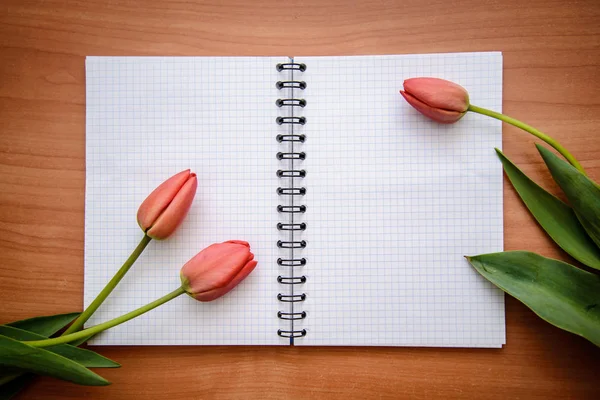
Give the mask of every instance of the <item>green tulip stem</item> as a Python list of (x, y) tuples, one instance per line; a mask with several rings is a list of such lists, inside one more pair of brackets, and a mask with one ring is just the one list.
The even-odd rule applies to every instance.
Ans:
[(141, 241), (129, 257), (122, 266), (94, 300), (62, 335), (63, 336), (68, 335), (81, 329), (85, 323), (94, 313), (106, 299), (125, 275), (150, 242), (151, 238), (145, 234)]
[(70, 342), (94, 335), (135, 318), (187, 292), (181, 287), (180, 287), (172, 292), (148, 304), (128, 313), (108, 321), (78, 332), (54, 338), (34, 341), (23, 341), (22, 343), (35, 347), (47, 347)]
[(473, 112), (492, 117), (512, 125), (524, 130), (544, 141), (555, 149), (572, 165), (585, 175), (584, 169), (574, 156), (554, 139), (533, 127), (513, 118), (491, 110), (472, 105), (469, 105), (468, 110)]

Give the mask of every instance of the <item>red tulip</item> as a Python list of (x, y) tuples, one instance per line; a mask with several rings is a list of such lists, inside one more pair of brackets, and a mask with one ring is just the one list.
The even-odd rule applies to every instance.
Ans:
[(189, 169), (173, 176), (161, 184), (148, 196), (140, 206), (137, 215), (137, 221), (142, 230), (151, 238), (160, 240), (169, 237), (177, 228), (181, 223), (187, 214), (194, 198), (197, 187), (197, 178), (195, 173), (191, 173)]
[(228, 293), (252, 272), (257, 264), (257, 261), (253, 260), (254, 256), (250, 251), (250, 246), (247, 242), (234, 240), (212, 245), (204, 249), (185, 264), (180, 271), (182, 287), (189, 295), (197, 300), (205, 302), (214, 300)]
[(404, 91), (399, 91), (407, 102), (422, 114), (440, 123), (455, 123), (465, 115), (469, 107), (469, 96), (467, 91), (459, 85), (452, 82), (436, 78), (412, 78), (404, 81)]

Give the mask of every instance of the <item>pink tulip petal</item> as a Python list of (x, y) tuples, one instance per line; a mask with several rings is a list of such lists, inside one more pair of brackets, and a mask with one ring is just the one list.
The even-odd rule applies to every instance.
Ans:
[(404, 90), (417, 99), (433, 108), (462, 113), (467, 111), (469, 104), (469, 96), (467, 91), (461, 86), (453, 82), (437, 78), (425, 78), (412, 78), (404, 81)]
[(229, 241), (211, 245), (201, 251), (183, 266), (180, 273), (182, 287), (187, 294), (201, 301), (211, 301), (226, 294), (242, 281), (257, 265), (248, 243), (244, 241)]
[(465, 112), (450, 111), (432, 107), (422, 102), (410, 94), (403, 91), (400, 91), (401, 94), (409, 104), (417, 110), (424, 115), (437, 122), (442, 123), (448, 124), (456, 122), (464, 116)]
[(239, 244), (244, 246), (250, 248), (250, 246), (248, 242), (239, 240), (232, 240), (224, 242), (226, 243), (230, 243)]
[(182, 267), (181, 272), (182, 280), (187, 280), (186, 289), (192, 293), (202, 293), (213, 289), (225, 287), (239, 272), (249, 260), (253, 258), (253, 254), (249, 252), (248, 247), (242, 245), (229, 243), (220, 243), (211, 245), (199, 253)]
[(158, 186), (144, 201), (139, 207), (137, 215), (137, 220), (140, 227), (145, 233), (154, 224), (157, 219), (172, 201), (175, 196), (186, 182), (190, 176), (190, 170), (188, 169), (173, 176)]
[(255, 268), (257, 264), (257, 261), (251, 261), (246, 264), (232, 280), (226, 286), (201, 293), (194, 295), (195, 299), (203, 302), (207, 302), (212, 301), (228, 293), (234, 288), (252, 272)]
[(197, 179), (196, 174), (191, 173), (188, 179), (174, 197), (147, 232), (147, 235), (155, 239), (164, 239), (170, 236), (178, 227), (182, 223), (188, 212), (192, 204), (197, 188)]
[(182, 274), (193, 281), (207, 273), (212, 269), (222, 267), (226, 264), (228, 258), (237, 253), (237, 246), (232, 246), (221, 243), (217, 243), (209, 246), (204, 249), (197, 254), (184, 265), (181, 270)]

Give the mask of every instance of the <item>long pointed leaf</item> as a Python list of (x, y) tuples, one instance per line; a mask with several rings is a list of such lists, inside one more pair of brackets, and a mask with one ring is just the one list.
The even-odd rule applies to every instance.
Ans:
[[(80, 315), (80, 313), (70, 313), (47, 316), (35, 317), (27, 319), (16, 321), (6, 324), (6, 326), (10, 326), (42, 335), (44, 337), (48, 337), (54, 334), (67, 325)], [(27, 383), (33, 379), (35, 375), (31, 374), (26, 374), (29, 379), (19, 379), (20, 387), (24, 387)], [(12, 379), (16, 379), (22, 375), (16, 374), (18, 375), (13, 375)], [(3, 388), (9, 383), (6, 383), (1, 387)], [(4, 393), (1, 390), (0, 393)]]
[(527, 306), (543, 319), (560, 328), (584, 337), (596, 345), (600, 347), (600, 275), (588, 272), (563, 262), (543, 257), (534, 253), (522, 251), (509, 251), (498, 253), (484, 254), (467, 258), (473, 267), (486, 279)]
[[(94, 352), (89, 350), (83, 349), (67, 344), (54, 345), (44, 349), (72, 360), (86, 367), (111, 368), (121, 367), (119, 364)], [(5, 326), (0, 325), (0, 334), (16, 340), (23, 341), (44, 340), (44, 336), (39, 335), (13, 327)]]
[(600, 189), (597, 184), (568, 163), (564, 161), (543, 146), (537, 145), (538, 150), (542, 156), (554, 179), (564, 192), (580, 222), (592, 240), (600, 247)]
[(495, 149), (503, 165), (505, 173), (522, 200), (539, 224), (560, 247), (577, 260), (590, 267), (600, 270), (600, 250), (590, 238), (581, 224), (572, 208), (542, 188), (529, 178), (499, 150)]
[(0, 335), (0, 366), (15, 367), (42, 375), (46, 375), (78, 384), (82, 385), (99, 386), (103, 386), (111, 383), (100, 376), (81, 365), (71, 360), (43, 349), (30, 346), (5, 336)]
[(38, 334), (43, 336), (48, 337), (59, 331), (79, 316), (80, 313), (68, 313), (66, 314), (60, 314), (48, 316), (35, 317), (6, 324), (6, 325), (10, 326)]

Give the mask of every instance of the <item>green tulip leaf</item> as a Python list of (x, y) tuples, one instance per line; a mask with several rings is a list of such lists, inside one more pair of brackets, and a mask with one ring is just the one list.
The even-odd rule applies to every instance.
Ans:
[(510, 251), (479, 255), (467, 258), (471, 265), (485, 278), (493, 284), (520, 301), (546, 321), (562, 329), (583, 337), (600, 347), (600, 275), (588, 272), (561, 261), (543, 257), (534, 253), (522, 251)]
[[(89, 350), (83, 349), (67, 344), (60, 344), (58, 345), (50, 346), (43, 349), (62, 356), (72, 360), (86, 367), (109, 368), (115, 368), (121, 365), (94, 352)], [(9, 326), (0, 326), (0, 334), (16, 340), (23, 341), (43, 340), (46, 337)]]
[(538, 150), (542, 156), (554, 179), (564, 192), (580, 222), (592, 240), (600, 247), (600, 189), (596, 183), (565, 161), (564, 161), (543, 146), (537, 145)]
[(78, 363), (69, 359), (41, 348), (33, 347), (5, 336), (0, 335), (0, 367), (15, 367), (41, 375), (45, 375), (72, 382), (80, 385), (99, 386), (109, 385), (110, 382)]
[[(63, 344), (45, 348), (46, 350), (63, 356), (79, 363), (86, 367), (102, 367), (109, 368), (120, 367), (120, 364), (113, 361), (89, 350), (80, 349), (71, 345)], [(30, 383), (35, 377), (35, 375), (19, 369), (0, 368), (0, 400), (11, 398)], [(0, 334), (18, 340), (41, 340), (47, 337), (6, 325), (0, 325)], [(90, 337), (79, 340), (84, 341)]]
[(499, 150), (495, 149), (502, 163), (505, 173), (522, 200), (539, 224), (560, 247), (577, 260), (590, 267), (600, 270), (600, 250), (590, 238), (581, 224), (572, 208), (559, 199), (542, 188), (529, 178)]
[[(67, 325), (80, 315), (80, 313), (67, 313), (48, 316), (44, 316), (31, 318), (17, 321), (6, 324), (6, 326), (10, 326), (41, 335), (45, 338), (54, 334)], [(13, 374), (10, 376), (4, 375), (0, 370), (0, 383), (2, 390), (0, 390), (0, 395), (5, 393), (4, 389), (8, 384), (11, 379), (16, 379), (22, 376), (21, 374)], [(19, 378), (19, 386), (22, 388), (26, 386), (28, 382), (32, 380), (35, 375), (31, 374), (26, 374), (29, 379)], [(11, 385), (11, 388), (15, 389), (16, 385)]]
[[(0, 400), (8, 400), (12, 398), (21, 391), (24, 387), (28, 385), (35, 376), (35, 375), (30, 373), (26, 373), (18, 376), (6, 383), (0, 385)], [(1, 377), (0, 380), (1, 383)]]
[(7, 325), (41, 335), (45, 337), (49, 337), (54, 334), (74, 320), (81, 314), (79, 313), (69, 313), (65, 314), (60, 314), (49, 316), (43, 316), (12, 322), (5, 325)]

